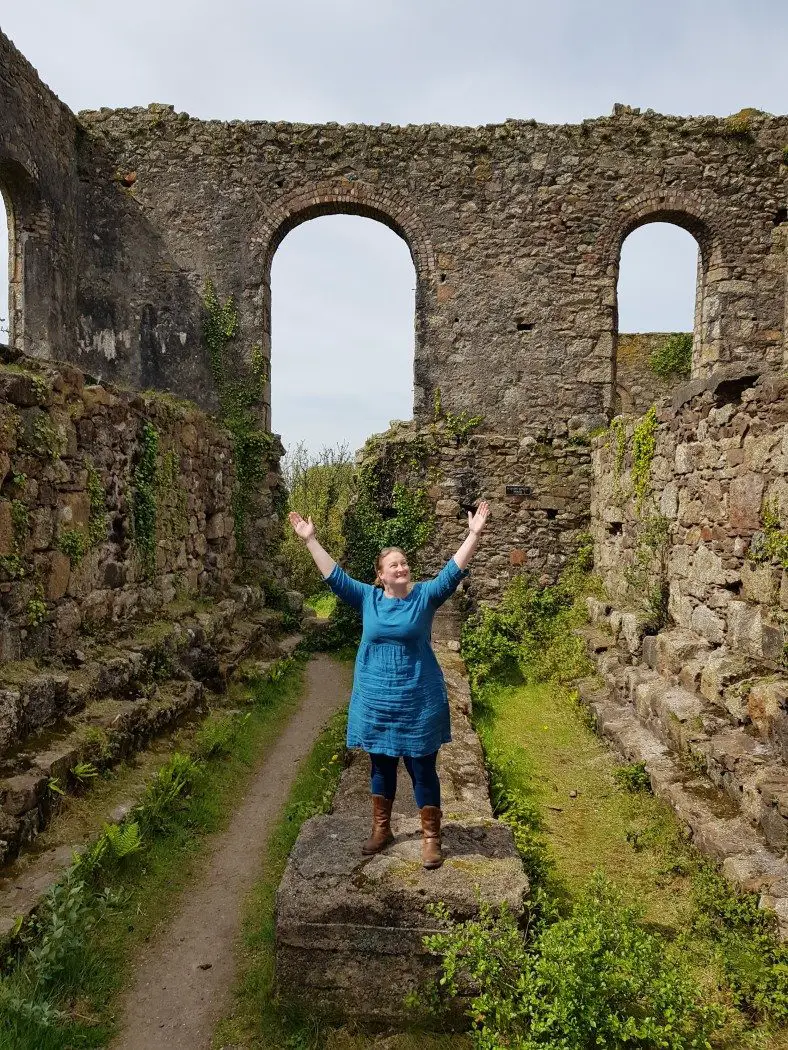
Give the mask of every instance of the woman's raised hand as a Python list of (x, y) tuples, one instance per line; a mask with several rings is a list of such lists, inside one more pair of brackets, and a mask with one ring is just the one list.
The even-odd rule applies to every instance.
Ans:
[(314, 537), (316, 531), (313, 523), (311, 517), (305, 520), (298, 512), (293, 511), (288, 514), (288, 519), (296, 534), (305, 542)]
[(485, 501), (481, 501), (478, 506), (475, 513), (468, 512), (468, 527), (470, 531), (476, 535), (479, 535), (485, 527), (490, 511), (489, 504)]

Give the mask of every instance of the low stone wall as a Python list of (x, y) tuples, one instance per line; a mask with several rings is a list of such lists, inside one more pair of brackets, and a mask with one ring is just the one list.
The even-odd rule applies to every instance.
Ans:
[[(193, 406), (165, 395), (129, 393), (94, 382), (72, 366), (22, 359), (0, 365), (0, 660), (14, 660), (78, 646), (79, 634), (155, 613), (178, 595), (220, 594), (232, 580), (237, 561), (233, 506), (236, 485), (230, 434)], [(273, 507), (279, 478), (272, 470), (260, 485), (272, 539), (279, 527)]]
[(424, 577), (436, 573), (455, 552), (467, 533), (467, 513), (483, 498), (491, 503), (491, 518), (475, 557), (466, 591), (473, 603), (495, 603), (511, 577), (526, 570), (546, 582), (555, 580), (566, 561), (577, 548), (589, 525), (591, 465), (588, 439), (581, 434), (549, 437), (543, 434), (509, 435), (473, 429), (466, 437), (458, 437), (442, 422), (421, 428), (411, 423), (395, 423), (387, 433), (371, 438), (358, 458), (359, 472), (368, 474), (377, 504), (387, 514), (396, 482), (425, 493), (429, 513), (435, 516), (436, 527), (420, 554), (420, 571)]
[(528, 883), (509, 828), (493, 819), (481, 746), (469, 723), (470, 695), (458, 656), (439, 650), (452, 708), (453, 742), (440, 750), (445, 862), (438, 870), (427, 871), (420, 864), (420, 824), (409, 783), (403, 778), (393, 813), (394, 844), (374, 857), (362, 857), (359, 846), (369, 833), (370, 815), (368, 759), (357, 752), (342, 778), (331, 815), (314, 817), (305, 823), (293, 849), (277, 895), (276, 948), (277, 982), (282, 995), (324, 1015), (376, 1025), (412, 1023), (420, 1019), (416, 1010), (403, 1004), (408, 992), (425, 993), (438, 973), (438, 961), (424, 950), (422, 939), (441, 925), (429, 912), (430, 905), (443, 901), (458, 922), (478, 915), (479, 897), (498, 906), (505, 902), (516, 917), (522, 914)]
[(676, 377), (662, 377), (655, 372), (651, 362), (653, 354), (675, 333), (654, 332), (650, 333), (618, 333), (616, 341), (616, 375), (614, 409), (615, 414), (639, 414), (644, 412), (657, 400), (671, 393), (682, 380)]

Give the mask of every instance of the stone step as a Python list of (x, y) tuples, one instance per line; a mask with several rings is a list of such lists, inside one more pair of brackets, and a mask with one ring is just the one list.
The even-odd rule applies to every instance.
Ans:
[[(171, 730), (185, 718), (200, 711), (207, 693), (203, 682), (192, 678), (185, 664), (202, 673), (221, 693), (241, 658), (260, 650), (276, 659), (294, 650), (302, 636), (292, 634), (276, 642), (272, 632), (282, 626), (282, 615), (265, 609), (250, 621), (228, 620), (222, 609), (209, 631), (193, 631), (189, 625), (148, 625), (139, 635), (125, 640), (125, 649), (94, 650), (88, 673), (83, 666), (76, 673), (83, 687), (82, 706), (57, 723), (30, 735), (3, 759), (0, 783), (0, 865), (6, 864), (35, 839), (57, 809), (60, 793), (89, 789), (90, 779), (82, 785), (72, 772), (78, 763), (90, 763), (97, 770), (106, 769), (122, 758), (141, 750), (151, 738)], [(222, 641), (233, 626), (231, 659), (223, 660)], [(57, 791), (51, 787), (51, 780), (57, 780)], [(221, 635), (213, 628), (221, 623)]]
[[(614, 689), (600, 686), (598, 680), (588, 679), (577, 683), (580, 698), (593, 713), (598, 732), (611, 743), (627, 762), (643, 762), (649, 774), (654, 794), (668, 802), (688, 829), (692, 840), (699, 849), (721, 862), (723, 871), (736, 885), (759, 892), (762, 906), (770, 908), (777, 914), (781, 939), (788, 940), (788, 862), (774, 836), (768, 836), (759, 806), (765, 805), (768, 795), (761, 793), (755, 820), (742, 802), (738, 805), (730, 790), (715, 783), (711, 777), (690, 769), (657, 733), (640, 719), (634, 705)], [(729, 742), (719, 740), (720, 749)]]
[[(163, 683), (150, 696), (134, 701), (114, 701), (89, 708), (42, 751), (31, 747), (19, 754), (19, 772), (0, 781), (0, 821), (2, 825), (0, 865), (9, 863), (46, 826), (57, 808), (60, 794), (89, 788), (92, 777), (81, 783), (73, 772), (79, 763), (89, 763), (97, 771), (108, 768), (122, 757), (140, 750), (150, 738), (173, 728), (187, 715), (197, 711), (203, 699), (204, 687), (193, 679)], [(90, 735), (90, 728), (99, 730), (101, 738)], [(51, 786), (52, 780), (57, 781), (57, 792)]]
[[(614, 659), (619, 650), (608, 650), (596, 656), (597, 664), (608, 686), (628, 699), (641, 723), (658, 737), (687, 767), (701, 772), (737, 806), (744, 817), (759, 828), (772, 848), (785, 849), (788, 845), (788, 775), (782, 751), (772, 743), (767, 732), (734, 719), (730, 710), (649, 667), (626, 665)], [(674, 654), (661, 664), (664, 672), (675, 668), (681, 656), (697, 651), (689, 632), (676, 631), (660, 651)], [(766, 684), (761, 692), (769, 692)]]

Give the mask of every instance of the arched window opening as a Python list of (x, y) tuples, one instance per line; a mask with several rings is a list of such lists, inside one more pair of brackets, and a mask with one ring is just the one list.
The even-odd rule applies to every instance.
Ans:
[(302, 443), (312, 454), (342, 445), (356, 451), (371, 434), (385, 430), (392, 419), (411, 419), (413, 410), (415, 270), (406, 242), (379, 222), (353, 215), (331, 215), (308, 220), (289, 232), (274, 255), (271, 278), (271, 390), (272, 430), (280, 434), (287, 451)]
[(7, 210), (5, 198), (1, 189), (0, 192), (0, 343), (9, 344), (11, 340), (11, 328), (9, 283), (10, 261), (10, 216)]
[(687, 231), (672, 223), (652, 222), (638, 228), (626, 238), (621, 251), (617, 292), (617, 330), (613, 413), (641, 413), (678, 383), (689, 378), (693, 351), (700, 320), (702, 275), (698, 242)]

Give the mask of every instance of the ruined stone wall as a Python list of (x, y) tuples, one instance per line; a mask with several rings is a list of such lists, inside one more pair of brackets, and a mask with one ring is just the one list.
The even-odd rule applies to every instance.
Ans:
[(77, 119), (40, 80), (34, 69), (3, 34), (0, 32), (0, 188), (8, 214), (10, 239), (9, 280), (10, 341), (26, 353), (52, 357), (67, 356), (67, 345), (72, 344), (75, 326), (77, 195), (77, 154), (80, 131)]
[(741, 368), (686, 385), (657, 405), (654, 455), (650, 467), (650, 493), (639, 506), (632, 486), (633, 432), (642, 421), (629, 420), (621, 430), (627, 434), (623, 455), (615, 428), (595, 441), (592, 522), (598, 568), (613, 603), (645, 612), (638, 559), (649, 568), (649, 588), (660, 585), (657, 557), (662, 560), (662, 582), (669, 590), (668, 612), (671, 622), (740, 657), (776, 668), (783, 667), (788, 630), (788, 541), (780, 547), (788, 521), (788, 379), (776, 376), (759, 377)]
[[(475, 557), (464, 593), (472, 605), (497, 602), (511, 576), (525, 571), (546, 583), (554, 581), (565, 562), (583, 540), (589, 526), (590, 484), (590, 448), (582, 440), (526, 436), (521, 439), (489, 432), (475, 432), (459, 440), (443, 424), (423, 426), (401, 424), (367, 444), (359, 459), (362, 477), (367, 470), (374, 478), (374, 500), (386, 516), (392, 506), (393, 485), (398, 482), (426, 495), (427, 517), (434, 517), (435, 528), (419, 555), (419, 575), (423, 578), (435, 575), (456, 551), (467, 534), (467, 513), (483, 498), (491, 503), (491, 518)], [(458, 601), (454, 612), (461, 612), (464, 604)]]
[(614, 403), (614, 414), (639, 414), (646, 411), (655, 401), (665, 396), (682, 381), (677, 376), (663, 377), (655, 373), (651, 361), (652, 356), (673, 333), (656, 333), (619, 333), (616, 343), (616, 385)]
[[(520, 121), (478, 128), (201, 122), (162, 106), (81, 114), (91, 148), (111, 159), (118, 173), (134, 180), (127, 190), (113, 185), (125, 209), (133, 202), (160, 239), (161, 251), (196, 296), (207, 276), (238, 300), (241, 325), (237, 348), (242, 359), (257, 343), (267, 356), (270, 337), (270, 265), (277, 246), (290, 229), (313, 216), (346, 211), (379, 219), (404, 237), (412, 250), (417, 280), (415, 410), (424, 421), (437, 386), (448, 409), (480, 411), (502, 432), (544, 426), (566, 431), (566, 420), (578, 416), (592, 425), (611, 403), (618, 258), (622, 239), (648, 220), (675, 221), (697, 236), (702, 255), (696, 371), (707, 371), (715, 362), (742, 359), (780, 365), (785, 307), (785, 259), (773, 257), (772, 231), (785, 202), (788, 170), (781, 163), (788, 119), (753, 115), (738, 123), (714, 118), (672, 118), (620, 108), (614, 116), (561, 128)], [(125, 243), (114, 252), (106, 244), (82, 280), (81, 355), (86, 364), (122, 374), (138, 366), (141, 311), (159, 302), (141, 282), (149, 261)], [(100, 334), (90, 307), (96, 282), (104, 281), (104, 296), (123, 314), (123, 338), (117, 335), (108, 310)], [(140, 275), (125, 298), (107, 288), (119, 263)], [(112, 361), (97, 361), (94, 340), (115, 346)], [(112, 196), (105, 193), (101, 224), (110, 222)], [(89, 238), (93, 219), (87, 200), (84, 228)], [(175, 345), (166, 360), (178, 359)]]
[[(236, 562), (233, 498), (236, 486), (230, 435), (194, 406), (165, 395), (129, 393), (87, 381), (75, 367), (23, 359), (18, 363), (0, 365), (0, 660), (15, 660), (79, 645), (80, 632), (101, 630), (155, 613), (178, 596), (222, 593), (232, 581)], [(270, 529), (278, 532), (271, 489), (265, 489)]]

